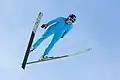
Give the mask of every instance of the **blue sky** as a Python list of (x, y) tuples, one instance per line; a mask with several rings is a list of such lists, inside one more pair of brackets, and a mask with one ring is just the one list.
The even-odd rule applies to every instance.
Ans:
[[(120, 18), (120, 9), (119, 11), (120, 5), (119, 6), (120, 1), (118, 0), (71, 0), (73, 1), (67, 0), (30, 0), (0, 0), (0, 50), (0, 80), (56, 80), (120, 80), (120, 44), (120, 36), (119, 38), (120, 30), (120, 22), (119, 24)], [(74, 23), (74, 28), (65, 38), (60, 40), (53, 49), (50, 53), (50, 55), (57, 55), (80, 51), (90, 47), (94, 48), (93, 49), (93, 50), (84, 54), (74, 57), (72, 57), (64, 59), (47, 62), (38, 64), (35, 64), (27, 66), (25, 71), (21, 69), (21, 64), (24, 54), (31, 32), (32, 29), (37, 16), (40, 11), (44, 13), (42, 20), (40, 25), (50, 20), (60, 16), (66, 17), (71, 13), (75, 13), (77, 17), (77, 20), (75, 24)], [(52, 37), (48, 38), (50, 39), (45, 40), (35, 52), (30, 55), (29, 60), (34, 60), (38, 59), (51, 39)], [(44, 31), (43, 29), (39, 28), (36, 35), (36, 39), (39, 38)]]

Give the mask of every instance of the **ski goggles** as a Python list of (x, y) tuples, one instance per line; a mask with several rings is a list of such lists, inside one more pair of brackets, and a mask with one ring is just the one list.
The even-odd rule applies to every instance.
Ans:
[(75, 22), (76, 18), (74, 16), (73, 18), (69, 17), (68, 16), (68, 20), (70, 20), (73, 24)]

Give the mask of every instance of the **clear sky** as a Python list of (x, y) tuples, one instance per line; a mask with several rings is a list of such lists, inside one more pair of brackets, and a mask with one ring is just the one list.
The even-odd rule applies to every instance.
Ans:
[[(120, 1), (118, 0), (0, 0), (0, 80), (120, 80), (120, 9), (119, 11), (120, 5)], [(93, 48), (93, 50), (84, 54), (77, 56), (59, 60), (50, 61), (48, 62), (35, 64), (27, 66), (25, 71), (21, 69), (21, 65), (23, 58), (31, 32), (33, 26), (38, 14), (40, 11), (44, 13), (42, 20), (40, 25), (49, 21), (50, 20), (60, 16), (66, 17), (71, 13), (72, 13), (76, 14), (77, 18), (77, 20), (72, 31), (57, 43), (50, 53), (50, 55), (57, 55), (75, 52), (91, 47)], [(29, 61), (39, 59), (40, 55), (43, 53), (45, 48), (46, 48), (52, 37), (48, 38), (50, 39), (45, 40), (35, 52), (31, 53), (30, 58), (29, 56)], [(39, 38), (44, 31), (44, 29), (39, 28), (36, 35), (36, 39)]]

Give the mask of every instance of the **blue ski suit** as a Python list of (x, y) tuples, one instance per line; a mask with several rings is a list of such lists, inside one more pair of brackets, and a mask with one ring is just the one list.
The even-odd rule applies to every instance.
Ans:
[(59, 17), (55, 19), (50, 21), (47, 23), (49, 27), (48, 28), (42, 36), (42, 37), (37, 40), (33, 45), (34, 48), (37, 48), (40, 44), (40, 43), (46, 39), (53, 34), (54, 34), (53, 38), (51, 42), (45, 50), (44, 53), (44, 55), (48, 54), (50, 50), (54, 47), (55, 43), (63, 36), (64, 36), (73, 28), (73, 24), (66, 24), (66, 18), (62, 17)]

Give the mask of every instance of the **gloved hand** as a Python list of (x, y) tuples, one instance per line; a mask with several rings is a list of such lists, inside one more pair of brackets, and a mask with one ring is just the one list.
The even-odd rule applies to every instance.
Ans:
[(63, 38), (65, 36), (66, 32), (66, 31), (62, 34), (61, 38)]
[(64, 37), (64, 33), (61, 37), (62, 39)]
[(48, 26), (48, 24), (44, 24), (40, 27), (46, 29)]

